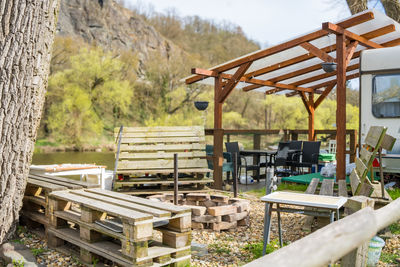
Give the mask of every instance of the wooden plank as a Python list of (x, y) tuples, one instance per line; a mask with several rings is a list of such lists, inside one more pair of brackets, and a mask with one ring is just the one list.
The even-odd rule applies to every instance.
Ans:
[(30, 220), (37, 222), (44, 225), (46, 228), (49, 224), (48, 218), (45, 215), (45, 214), (37, 212), (28, 211), (26, 210), (22, 210), (22, 214), (27, 218)]
[(360, 153), (360, 158), (363, 163), (367, 166), (371, 164), (372, 162), (372, 157), (373, 153), (367, 150), (366, 148), (362, 147)]
[(365, 177), (367, 173), (368, 169), (366, 165), (365, 165), (361, 159), (357, 158), (355, 164), (356, 162), (356, 171), (361, 180), (362, 183), (362, 181), (361, 177)]
[(101, 186), (99, 185), (90, 183), (82, 181), (71, 179), (65, 177), (57, 176), (53, 176), (42, 174), (36, 173), (34, 174), (29, 174), (28, 178), (29, 177), (35, 178), (37, 180), (47, 181), (49, 180), (53, 181), (54, 180), (71, 184), (78, 185), (84, 188), (95, 188)]
[(379, 126), (371, 126), (369, 130), (365, 139), (365, 143), (370, 146), (374, 148), (376, 148), (380, 141), (383, 137), (386, 131), (385, 127)]
[(250, 66), (251, 66), (252, 62), (247, 62), (240, 66), (237, 71), (233, 74), (231, 79), (229, 79), (227, 83), (224, 87), (222, 91), (222, 93), (219, 97), (219, 102), (222, 103), (223, 103), (232, 91), (237, 85), (244, 74)]
[(161, 150), (168, 151), (199, 150), (203, 150), (204, 149), (204, 145), (196, 143), (191, 143), (193, 144), (166, 144), (146, 145), (138, 145), (128, 146), (124, 144), (121, 144), (121, 150), (124, 151), (129, 150), (133, 152), (148, 151), (157, 151)]
[[(324, 87), (329, 86), (333, 84), (337, 84), (337, 79), (333, 79), (316, 85), (310, 86), (311, 89), (318, 89)], [(357, 73), (351, 74), (346, 76), (346, 80), (355, 79), (353, 78), (357, 78), (361, 75), (358, 72)]]
[(179, 214), (188, 212), (192, 212), (190, 208), (178, 206), (166, 203), (161, 203), (146, 199), (138, 197), (131, 196), (127, 196), (116, 192), (108, 191), (100, 189), (87, 189), (86, 192), (89, 192), (105, 196), (109, 196), (114, 198), (117, 199), (126, 201), (137, 204), (168, 211), (175, 214)]
[(49, 192), (53, 191), (62, 190), (67, 190), (68, 188), (64, 186), (53, 184), (39, 180), (31, 178), (30, 179), (29, 177), (27, 182), (29, 186), (35, 186), (40, 187), (44, 190)]
[(127, 201), (119, 199), (116, 199), (110, 196), (102, 195), (82, 190), (75, 190), (73, 191), (69, 191), (73, 194), (100, 201), (111, 204), (116, 206), (134, 210), (137, 211), (150, 214), (156, 217), (170, 217), (171, 213), (170, 212), (146, 206), (140, 205)]
[[(195, 137), (199, 135), (197, 133), (193, 131), (189, 132), (173, 132), (161, 131), (159, 132), (135, 132), (134, 135), (135, 138), (154, 138), (169, 137), (173, 138), (180, 137)], [(123, 140), (125, 139), (124, 137)]]
[[(118, 191), (118, 193), (120, 193), (130, 195), (148, 195), (157, 194), (168, 193), (172, 193), (174, 192), (173, 189), (168, 190), (154, 189), (139, 189), (141, 190), (123, 191)], [(195, 192), (198, 193), (202, 192), (207, 193), (211, 191), (211, 189), (206, 187), (202, 189), (193, 188), (189, 188), (191, 189), (185, 188), (179, 189), (179, 193), (191, 193)]]
[(392, 150), (394, 145), (396, 141), (396, 138), (393, 137), (387, 134), (385, 134), (385, 135), (382, 142), (381, 147), (386, 150), (389, 151), (391, 151)]
[(169, 137), (171, 136), (165, 137), (140, 137), (136, 136), (136, 133), (127, 133), (123, 134), (121, 142), (124, 143), (134, 143), (136, 144), (151, 143), (200, 143), (205, 142), (205, 136), (199, 136), (181, 137), (183, 136), (177, 137)]
[(329, 94), (332, 90), (334, 88), (335, 84), (331, 84), (333, 85), (328, 86), (318, 98), (315, 102), (314, 104), (315, 110), (322, 102)]
[[(128, 170), (147, 169), (166, 169), (173, 168), (173, 160), (159, 159), (142, 161), (130, 161), (122, 160), (118, 162), (118, 170), (125, 170), (130, 169)], [(195, 159), (183, 159), (179, 160), (179, 168), (206, 168), (208, 167), (206, 159), (199, 159), (193, 158)]]
[[(146, 179), (134, 178), (133, 180), (129, 181), (116, 181), (115, 184), (117, 186), (128, 186), (146, 184), (164, 184), (162, 185), (174, 184), (174, 180), (159, 180), (161, 179), (155, 180), (150, 180)], [(201, 184), (212, 183), (215, 181), (212, 179), (179, 179), (178, 185), (196, 184)]]
[(339, 196), (348, 197), (347, 186), (346, 180), (339, 180), (338, 183), (338, 194)]
[[(152, 126), (148, 127), (124, 127), (123, 132), (124, 133), (140, 133), (161, 132), (198, 132), (200, 133), (204, 131), (204, 127), (202, 126), (156, 126), (150, 127)], [(117, 128), (114, 128), (114, 133), (118, 135), (119, 129), (119, 127), (115, 127)]]
[(300, 44), (300, 46), (316, 57), (320, 58), (322, 61), (327, 62), (336, 62), (336, 60), (324, 51), (308, 42), (303, 42), (305, 43)]
[(332, 32), (336, 34), (345, 35), (349, 38), (354, 40), (357, 41), (364, 46), (371, 48), (381, 48), (385, 47), (381, 45), (367, 39), (361, 36), (347, 30), (346, 30), (339, 26), (335, 24), (328, 22), (326, 22), (322, 24), (322, 28), (327, 31)]
[(373, 192), (374, 189), (373, 186), (367, 183), (362, 183), (361, 187), (360, 188), (359, 192), (357, 192), (357, 195), (365, 196), (370, 197)]
[[(120, 174), (147, 174), (170, 174), (174, 172), (174, 169), (168, 168), (170, 169), (136, 169), (132, 171), (128, 169), (124, 170), (118, 170), (117, 173)], [(189, 169), (179, 167), (180, 174), (181, 173), (206, 173), (211, 172), (213, 171), (207, 168), (187, 168)], [(214, 173), (215, 175), (215, 171), (214, 169)]]
[(357, 191), (358, 190), (359, 190), (361, 184), (360, 179), (355, 169), (354, 168), (350, 175), (350, 183), (353, 196), (355, 196)]
[(46, 207), (46, 200), (44, 196), (26, 196), (26, 194), (23, 198), (24, 201), (28, 201), (42, 206), (45, 207)]
[[(135, 160), (140, 159), (173, 159), (175, 153), (171, 152), (170, 153), (163, 151), (157, 151), (155, 152), (144, 153), (136, 152), (138, 153), (121, 152), (119, 158), (120, 160), (127, 159)], [(205, 158), (206, 156), (206, 152), (204, 151), (192, 151), (190, 152), (178, 152), (178, 158)]]
[(55, 191), (50, 194), (50, 197), (57, 199), (61, 199), (67, 201), (82, 204), (92, 209), (110, 214), (110, 215), (120, 217), (134, 222), (138, 221), (149, 220), (153, 218), (151, 215), (139, 212), (129, 209), (113, 205), (96, 200), (76, 195), (71, 193), (67, 191)]
[(313, 178), (310, 183), (305, 192), (307, 194), (314, 194), (318, 185), (320, 181), (319, 178)]
[(60, 180), (59, 181), (57, 176), (48, 178), (34, 175), (30, 175), (29, 177), (31, 177), (33, 179), (39, 180), (45, 182), (47, 182), (51, 184), (63, 186), (69, 189), (81, 189), (84, 188), (80, 185), (78, 185), (73, 183), (65, 182)]
[(332, 179), (324, 179), (322, 182), (320, 190), (319, 195), (333, 196), (333, 190), (334, 180)]

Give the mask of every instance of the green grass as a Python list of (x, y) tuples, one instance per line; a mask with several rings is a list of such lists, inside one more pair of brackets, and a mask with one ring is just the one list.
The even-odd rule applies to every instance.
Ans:
[(400, 197), (400, 188), (393, 188), (395, 189), (391, 189), (387, 190), (387, 191), (392, 199), (394, 200)]
[[(253, 260), (258, 258), (262, 256), (263, 246), (263, 242), (261, 241), (262, 242), (252, 243), (247, 244), (242, 248), (247, 251), (248, 251), (252, 254)], [(280, 248), (278, 239), (273, 239), (275, 240), (270, 241), (266, 248), (266, 254), (269, 254), (279, 249)]]
[(389, 229), (392, 234), (400, 234), (400, 223), (394, 223), (390, 225), (389, 228)]
[(51, 146), (55, 147), (60, 145), (59, 144), (49, 141), (46, 139), (40, 139), (36, 141), (35, 146)]
[[(308, 186), (309, 185), (290, 183), (282, 183), (278, 186), (277, 191), (290, 191), (305, 192)], [(264, 196), (266, 192), (265, 193), (265, 188), (261, 188), (257, 189), (251, 190), (247, 192), (246, 193), (260, 197)]]
[(381, 261), (387, 263), (396, 263), (396, 258), (399, 258), (400, 256), (396, 254), (386, 253), (387, 252), (382, 252), (380, 258)]

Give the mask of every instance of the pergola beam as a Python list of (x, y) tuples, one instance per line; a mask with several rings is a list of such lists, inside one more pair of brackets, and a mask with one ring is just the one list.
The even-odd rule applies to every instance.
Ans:
[[(333, 84), (336, 84), (336, 79), (328, 81), (315, 85), (309, 87), (311, 88), (314, 89), (317, 89), (329, 86)], [(359, 73), (353, 73), (355, 74), (351, 74), (346, 76), (346, 80), (348, 80), (352, 79), (357, 78), (359, 77)]]
[[(243, 57), (236, 60), (210, 69), (217, 72), (223, 72), (239, 66), (247, 62), (254, 61), (277, 53), (288, 49), (296, 46), (302, 43), (311, 41), (321, 37), (328, 33), (322, 29), (286, 42), (263, 50), (257, 52)], [(370, 20), (374, 19), (374, 15), (373, 12), (366, 12), (357, 16), (336, 24), (344, 28), (346, 28), (354, 26)], [(190, 77), (185, 83), (190, 84), (200, 80), (204, 77), (201, 76)]]
[(303, 42), (305, 43), (300, 44), (300, 46), (316, 57), (317, 57), (326, 62), (336, 62), (336, 60), (323, 50), (315, 46), (308, 42)]
[(366, 38), (349, 31), (343, 28), (338, 25), (328, 22), (326, 22), (322, 24), (322, 29), (335, 34), (338, 35), (344, 35), (349, 38), (356, 41), (365, 46), (371, 48), (383, 48), (383, 46), (379, 44), (369, 40)]
[(315, 108), (316, 109), (329, 94), (332, 90), (336, 84), (332, 84), (328, 86), (327, 86), (323, 93), (321, 94), (315, 102), (314, 104)]
[(219, 99), (220, 103), (223, 103), (229, 95), (239, 82), (242, 77), (252, 63), (251, 61), (240, 66), (233, 76), (229, 79), (227, 83), (223, 88), (222, 92)]

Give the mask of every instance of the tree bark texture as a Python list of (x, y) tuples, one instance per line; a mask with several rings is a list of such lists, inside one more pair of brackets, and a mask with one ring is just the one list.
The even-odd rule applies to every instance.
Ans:
[(348, 6), (350, 10), (352, 15), (353, 15), (357, 13), (361, 12), (367, 9), (368, 9), (367, 2), (367, 0), (346, 0)]
[(381, 0), (381, 2), (384, 8), (386, 15), (390, 17), (396, 21), (400, 23), (400, 4), (399, 0)]
[(37, 129), (40, 121), (47, 83), (52, 46), (54, 37), (59, 5), (59, 0), (0, 0), (0, 245), (12, 234), (18, 220), (23, 197), (35, 142)]

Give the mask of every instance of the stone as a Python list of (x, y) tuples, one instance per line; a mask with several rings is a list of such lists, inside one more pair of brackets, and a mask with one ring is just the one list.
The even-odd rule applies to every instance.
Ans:
[(191, 248), (192, 254), (196, 255), (196, 256), (200, 257), (204, 256), (208, 254), (208, 246), (204, 244), (197, 243), (192, 241), (191, 244)]
[(160, 194), (157, 195), (153, 195), (145, 197), (148, 199), (158, 201), (156, 200), (160, 201), (164, 201), (166, 200), (164, 195)]
[(184, 205), (194, 206), (198, 206), (198, 201), (194, 201), (186, 200), (186, 204)]
[(207, 211), (210, 215), (217, 216), (232, 214), (237, 212), (237, 207), (235, 206), (229, 205), (225, 205), (227, 206), (209, 207), (207, 210)]
[[(169, 201), (173, 201), (174, 199), (174, 194), (164, 194), (165, 200)], [(177, 199), (178, 197), (178, 201), (182, 200), (184, 196), (182, 195), (184, 194), (178, 194)]]
[(193, 216), (192, 219), (192, 225), (193, 223), (193, 222), (208, 223), (210, 223), (221, 222), (222, 220), (221, 216), (203, 215), (201, 216)]
[(0, 257), (7, 263), (12, 263), (13, 261), (18, 262), (23, 262), (25, 267), (29, 267), (38, 266), (36, 263), (36, 259), (34, 255), (32, 254), (31, 250), (22, 244), (14, 243), (5, 243), (1, 246), (0, 251)]
[(189, 201), (205, 201), (210, 199), (210, 195), (209, 194), (201, 193), (190, 193), (186, 195), (186, 199)]
[(210, 197), (213, 202), (224, 203), (228, 204), (229, 198), (228, 196), (222, 195), (210, 195)]
[(222, 217), (222, 221), (231, 222), (232, 222), (244, 219), (247, 215), (248, 217), (248, 212), (246, 211), (244, 212), (238, 213), (227, 215), (223, 215)]
[(211, 223), (211, 229), (215, 231), (225, 230), (235, 228), (237, 227), (237, 222), (235, 221), (233, 222), (223, 222), (215, 223)]
[(213, 207), (218, 205), (214, 202), (210, 200), (205, 200), (207, 201), (200, 201), (197, 203), (201, 206), (208, 207), (206, 208), (210, 207)]
[(237, 221), (237, 226), (249, 226), (250, 222), (250, 220), (249, 216), (246, 216), (246, 217), (242, 219)]
[(201, 206), (185, 205), (185, 207), (187, 207), (191, 208), (192, 214), (194, 216), (200, 216), (205, 214), (207, 209), (206, 207)]

